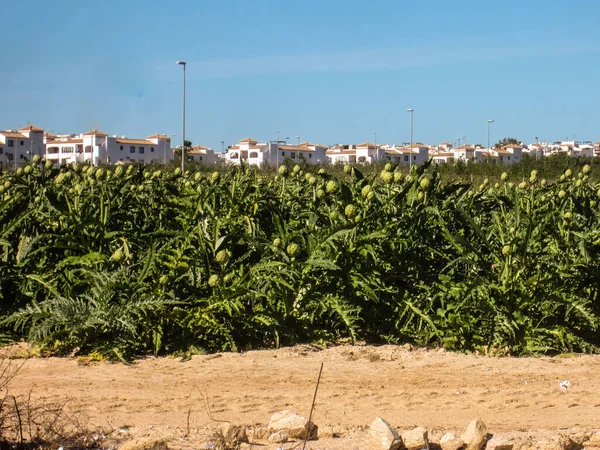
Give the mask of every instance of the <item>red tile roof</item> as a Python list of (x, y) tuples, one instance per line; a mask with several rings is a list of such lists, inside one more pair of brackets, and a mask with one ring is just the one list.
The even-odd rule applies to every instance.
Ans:
[(19, 131), (24, 131), (37, 132), (41, 132), (45, 131), (43, 129), (33, 125), (27, 125), (27, 126), (20, 128), (19, 127)]
[(15, 138), (19, 138), (24, 139), (27, 137), (22, 134), (17, 132), (11, 131), (0, 131), (0, 135), (2, 135), (6, 137)]
[(86, 135), (93, 135), (97, 136), (104, 137), (108, 136), (108, 134), (103, 132), (96, 129), (94, 129), (89, 131), (81, 134)]
[(156, 145), (156, 144), (150, 141), (138, 139), (129, 139), (123, 138), (125, 139), (119, 139), (119, 138), (115, 140), (117, 143), (126, 144), (142, 145), (151, 146)]

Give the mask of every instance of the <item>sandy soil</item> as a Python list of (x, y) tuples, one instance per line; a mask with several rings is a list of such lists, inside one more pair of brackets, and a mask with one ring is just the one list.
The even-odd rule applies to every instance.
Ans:
[[(324, 364), (313, 420), (319, 427), (321, 439), (309, 448), (361, 448), (359, 444), (350, 446), (342, 444), (344, 437), (357, 439), (376, 416), (381, 416), (401, 431), (422, 425), (438, 437), (445, 431), (461, 432), (470, 420), (481, 417), (493, 434), (522, 432), (534, 436), (577, 430), (600, 429), (600, 356), (575, 356), (548, 358), (499, 358), (453, 354), (441, 351), (389, 346), (342, 346), (323, 350), (307, 345), (279, 350), (197, 356), (187, 361), (174, 358), (148, 358), (129, 365), (100, 362), (86, 365), (76, 358), (35, 358), (27, 360), (9, 387), (12, 394), (24, 393), (32, 389), (34, 397), (45, 402), (60, 402), (69, 397), (71, 410), (86, 418), (89, 424), (111, 430), (124, 440), (146, 436), (167, 438), (172, 447), (203, 448), (218, 419), (251, 426), (267, 424), (272, 413), (288, 408), (308, 417), (320, 364)], [(559, 386), (562, 380), (569, 380), (571, 386), (565, 391)]]

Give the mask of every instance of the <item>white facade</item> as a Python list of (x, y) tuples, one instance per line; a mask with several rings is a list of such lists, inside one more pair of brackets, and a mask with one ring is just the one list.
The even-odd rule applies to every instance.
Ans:
[(185, 152), (187, 157), (187, 158), (195, 162), (203, 164), (215, 164), (219, 159), (213, 150), (207, 147), (198, 145)]
[(509, 145), (504, 147), (500, 150), (497, 150), (494, 152), (497, 156), (499, 160), (502, 164), (509, 165), (520, 162), (522, 159), (522, 148), (517, 146), (511, 146)]
[(239, 141), (238, 144), (230, 146), (227, 150), (226, 157), (226, 161), (233, 164), (242, 164), (242, 163), (261, 166), (268, 160), (268, 143), (259, 143), (255, 140), (250, 138), (246, 138)]
[(298, 145), (282, 145), (278, 142), (258, 143), (255, 139), (246, 138), (231, 146), (227, 150), (225, 160), (230, 163), (237, 164), (242, 163), (259, 166), (267, 165), (277, 166), (288, 160), (298, 162), (305, 162), (309, 164), (327, 163), (326, 151), (326, 147), (321, 145), (305, 142)]
[(173, 154), (170, 147), (170, 139), (167, 135), (156, 134), (144, 139), (130, 139), (125, 137), (109, 136), (105, 133), (97, 130), (92, 130), (78, 136), (74, 135), (63, 136), (45, 135), (46, 159), (52, 161), (58, 165), (69, 163), (86, 163), (95, 165), (104, 164), (151, 163), (167, 163), (173, 159)]
[(393, 146), (385, 151), (385, 157), (388, 161), (395, 162), (405, 165), (417, 165), (424, 164), (429, 158), (429, 148), (421, 144), (413, 144), (412, 147), (410, 145), (406, 146)]
[(338, 144), (328, 149), (326, 153), (328, 161), (334, 164), (339, 163), (374, 163), (385, 159), (386, 150), (381, 146), (368, 142), (357, 144), (358, 145), (348, 145)]
[(297, 145), (282, 145), (272, 141), (269, 145), (269, 163), (276, 166), (287, 160), (294, 162), (304, 162), (308, 164), (323, 164), (328, 162), (326, 151), (326, 147), (321, 145), (304, 142)]
[(468, 146), (461, 146), (450, 149), (454, 156), (455, 161), (461, 161), (466, 162), (475, 158), (475, 148)]
[(17, 130), (0, 131), (0, 164), (4, 168), (16, 167), (20, 165), (24, 165), (36, 155), (43, 156), (45, 151), (45, 147), (43, 141), (43, 129), (32, 125), (28, 125)]

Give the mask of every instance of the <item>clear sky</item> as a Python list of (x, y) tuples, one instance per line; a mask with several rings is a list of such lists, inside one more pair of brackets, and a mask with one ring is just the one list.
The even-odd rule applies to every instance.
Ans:
[(509, 135), (530, 142), (535, 138), (600, 141), (600, 0), (413, 1), (287, 0), (170, 1), (162, 0), (1, 0), (0, 7), (2, 53), (0, 57), (0, 129), (17, 128), (30, 122), (55, 133), (82, 132), (92, 128), (130, 137), (143, 137), (155, 133), (176, 134), (175, 143), (181, 140), (182, 69), (175, 60), (187, 60), (187, 137), (195, 143), (218, 149), (248, 136), (262, 141), (290, 137), (324, 144), (374, 142), (399, 143), (409, 141), (410, 118), (406, 108), (414, 108), (414, 140), (435, 144), (467, 135), (467, 142), (487, 145), (487, 120), (492, 118), (492, 142)]

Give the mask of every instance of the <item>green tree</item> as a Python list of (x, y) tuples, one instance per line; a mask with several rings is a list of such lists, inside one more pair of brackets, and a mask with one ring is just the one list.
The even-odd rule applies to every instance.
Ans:
[(501, 148), (507, 145), (520, 145), (520, 140), (519, 142), (516, 138), (508, 137), (498, 141), (495, 145), (495, 148)]

